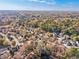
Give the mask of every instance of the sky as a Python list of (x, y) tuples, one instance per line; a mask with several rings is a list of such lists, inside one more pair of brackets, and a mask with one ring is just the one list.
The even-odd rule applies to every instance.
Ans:
[(48, 11), (52, 11), (50, 10), (59, 11), (79, 11), (79, 0), (0, 0), (0, 10), (33, 10), (31, 11), (35, 10), (39, 11), (41, 10), (45, 11), (43, 10)]

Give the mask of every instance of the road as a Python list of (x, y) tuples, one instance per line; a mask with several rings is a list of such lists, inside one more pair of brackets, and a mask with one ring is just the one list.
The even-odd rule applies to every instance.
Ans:
[(0, 26), (0, 28), (7, 28), (11, 26), (9, 25), (5, 25), (7, 26)]

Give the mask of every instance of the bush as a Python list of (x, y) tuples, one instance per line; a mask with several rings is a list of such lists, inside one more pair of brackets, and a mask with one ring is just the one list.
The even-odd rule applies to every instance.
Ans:
[(42, 24), (41, 27), (43, 30), (52, 32), (52, 26), (51, 26), (48, 24)]
[(64, 32), (64, 34), (69, 35), (77, 34), (77, 31), (75, 29), (71, 28), (72, 29), (66, 29)]
[(71, 38), (74, 40), (72, 41), (79, 41), (79, 35), (74, 34), (72, 36), (71, 34)]
[(9, 42), (5, 40), (3, 43), (4, 46), (8, 46), (9, 44)]
[(0, 39), (0, 45), (3, 45), (3, 43), (5, 40), (1, 38)]
[(79, 48), (71, 48), (67, 50), (64, 55), (63, 59), (72, 59), (73, 58), (78, 59), (79, 57)]
[(54, 32), (59, 34), (61, 31), (61, 30), (56, 24), (50, 23), (52, 24), (48, 23), (45, 23), (41, 25), (41, 28), (46, 31), (49, 32)]

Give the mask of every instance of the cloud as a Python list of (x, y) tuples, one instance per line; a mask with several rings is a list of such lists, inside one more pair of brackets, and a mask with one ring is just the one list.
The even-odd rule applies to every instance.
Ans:
[[(56, 1), (54, 0), (28, 0), (26, 1), (35, 2), (45, 4), (51, 5), (55, 5), (56, 3)], [(27, 0), (19, 0), (19, 1), (23, 2)], [(18, 0), (17, 0), (17, 1), (18, 1)]]
[(28, 1), (38, 2), (40, 0), (30, 0)]
[(0, 10), (22, 10), (26, 9), (26, 7), (18, 5), (11, 4), (5, 3), (0, 3)]
[(52, 5), (56, 4), (56, 1), (54, 0), (51, 1), (53, 2), (49, 2), (46, 0), (29, 0), (27, 1), (35, 2), (44, 3), (45, 4)]

